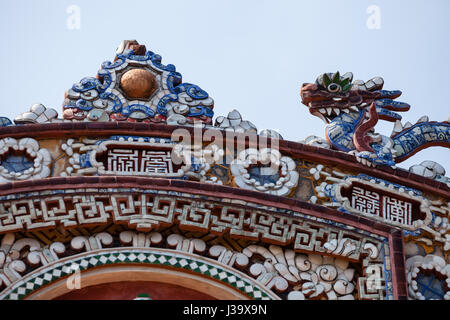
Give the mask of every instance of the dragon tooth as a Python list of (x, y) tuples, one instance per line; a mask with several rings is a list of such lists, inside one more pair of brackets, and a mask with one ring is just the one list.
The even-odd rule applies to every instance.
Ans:
[(343, 109), (344, 112), (348, 114), (350, 112), (349, 109)]
[(340, 109), (339, 108), (335, 108), (333, 109), (337, 116), (338, 115), (340, 114)]
[(429, 117), (425, 115), (425, 116), (420, 117), (417, 122), (418, 123), (423, 122), (427, 122), (429, 121)]
[(351, 82), (353, 78), (353, 74), (350, 72), (345, 73), (342, 77), (344, 79), (349, 79), (350, 83)]
[(326, 108), (328, 115), (331, 115), (332, 111), (332, 108)]
[(319, 112), (323, 114), (326, 114), (326, 110), (324, 108), (320, 108), (322, 109), (319, 109)]
[(359, 111), (358, 107), (354, 106), (351, 106), (350, 109), (355, 111)]

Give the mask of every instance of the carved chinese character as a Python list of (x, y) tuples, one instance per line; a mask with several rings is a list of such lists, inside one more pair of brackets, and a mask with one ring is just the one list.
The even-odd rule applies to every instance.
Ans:
[(120, 149), (113, 149), (108, 151), (108, 171), (129, 172), (134, 172), (138, 170), (138, 150)]
[(380, 212), (380, 195), (376, 192), (365, 190), (361, 188), (355, 186), (352, 191), (352, 207), (362, 212), (379, 216)]
[(172, 165), (171, 156), (169, 151), (159, 151), (143, 150), (140, 170), (141, 172), (156, 173), (173, 173)]
[(383, 200), (383, 217), (388, 220), (393, 222), (397, 222), (402, 224), (411, 225), (411, 213), (412, 205), (410, 202), (404, 201), (390, 197), (384, 195)]

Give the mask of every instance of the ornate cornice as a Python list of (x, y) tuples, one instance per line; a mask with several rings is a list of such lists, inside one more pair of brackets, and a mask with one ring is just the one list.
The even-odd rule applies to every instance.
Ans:
[[(173, 131), (181, 129), (193, 134), (195, 129), (191, 126), (177, 126), (161, 124), (153, 124), (122, 122), (108, 122), (104, 123), (98, 122), (63, 122), (59, 123), (29, 124), (22, 126), (16, 126), (0, 127), (0, 138), (10, 137), (15, 138), (32, 137), (36, 139), (53, 138), (66, 138), (84, 136), (93, 136), (124, 135), (129, 134), (149, 137), (154, 136), (170, 138)], [(357, 162), (356, 157), (350, 154), (329, 149), (313, 146), (291, 141), (276, 139), (279, 146), (279, 151), (284, 154), (326, 164), (338, 166), (344, 169), (355, 171), (368, 174), (397, 183), (403, 184), (410, 187), (415, 188), (434, 193), (443, 197), (450, 198), (450, 188), (444, 183), (418, 175), (408, 171), (399, 168), (393, 169), (387, 166), (378, 166), (375, 168), (370, 168)], [(249, 136), (249, 134), (244, 134), (227, 132), (226, 139)], [(271, 142), (271, 138), (254, 135), (259, 139), (265, 139), (269, 145)], [(251, 146), (252, 141), (246, 141), (245, 147)], [(202, 132), (209, 130), (223, 132), (213, 129), (204, 129), (203, 127)]]

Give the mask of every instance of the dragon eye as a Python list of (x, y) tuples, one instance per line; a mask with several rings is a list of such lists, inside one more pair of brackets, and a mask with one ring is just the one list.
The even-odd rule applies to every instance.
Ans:
[(329, 88), (327, 88), (329, 92), (336, 93), (341, 91), (341, 86), (337, 84), (333, 83), (332, 83), (327, 87)]

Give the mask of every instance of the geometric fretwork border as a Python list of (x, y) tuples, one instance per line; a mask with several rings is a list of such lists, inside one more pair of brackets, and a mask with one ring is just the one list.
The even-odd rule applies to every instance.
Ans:
[(59, 224), (67, 229), (83, 226), (101, 225), (113, 221), (117, 224), (124, 224), (131, 228), (144, 232), (178, 221), (180, 225), (196, 231), (212, 231), (222, 233), (228, 230), (232, 233), (237, 232), (239, 236), (257, 239), (261, 237), (273, 242), (283, 243), (292, 238), (299, 231), (292, 227), (298, 219), (325, 224), (344, 229), (352, 230), (364, 235), (382, 241), (386, 238), (375, 233), (348, 227), (344, 224), (294, 211), (270, 206), (264, 206), (247, 201), (201, 196), (182, 192), (137, 188), (82, 188), (78, 189), (61, 189), (18, 193), (0, 197), (0, 234), (21, 231), (35, 231), (55, 227)]
[(104, 249), (75, 256), (71, 256), (69, 260), (60, 260), (48, 265), (39, 268), (12, 285), (4, 292), (0, 296), (0, 300), (19, 300), (24, 298), (39, 289), (53, 282), (73, 274), (72, 265), (76, 264), (81, 272), (85, 271), (92, 268), (109, 265), (117, 265), (134, 264), (152, 266), (162, 266), (196, 273), (214, 280), (224, 283), (252, 299), (259, 300), (263, 300), (280, 299), (274, 293), (260, 286), (248, 276), (234, 269), (226, 269), (224, 265), (219, 265), (213, 260), (192, 254), (184, 254), (171, 250), (148, 248), (137, 249), (133, 248), (123, 248), (119, 249)]
[[(28, 193), (18, 193), (0, 197), (0, 233), (19, 231), (35, 231), (60, 225), (66, 228), (107, 224), (112, 221), (116, 224), (126, 225), (130, 228), (145, 232), (176, 224), (182, 229), (201, 232), (209, 232), (219, 235), (228, 234), (232, 237), (283, 245), (292, 244), (294, 250), (308, 252), (341, 254), (326, 248), (325, 244), (331, 245), (335, 242), (336, 250), (350, 239), (358, 245), (345, 258), (354, 261), (366, 260), (365, 267), (370, 263), (380, 266), (384, 269), (385, 281), (385, 299), (393, 299), (393, 290), (391, 262), (390, 251), (386, 237), (329, 220), (312, 216), (299, 212), (230, 199), (226, 202), (219, 198), (201, 196), (180, 192), (134, 188), (88, 188), (77, 189), (50, 190)], [(375, 247), (383, 253), (379, 261), (370, 261), (369, 247)]]

